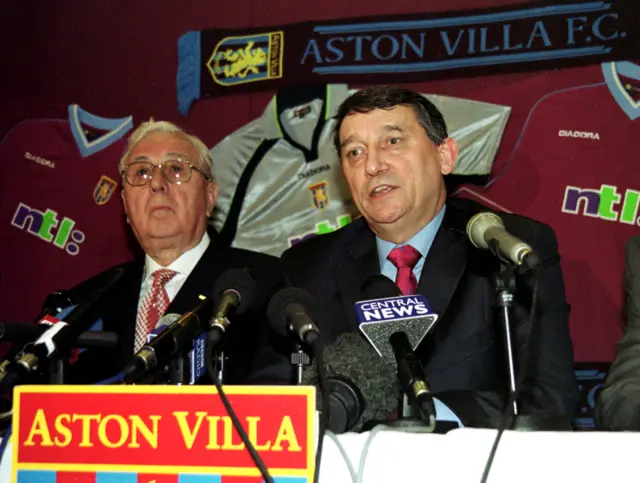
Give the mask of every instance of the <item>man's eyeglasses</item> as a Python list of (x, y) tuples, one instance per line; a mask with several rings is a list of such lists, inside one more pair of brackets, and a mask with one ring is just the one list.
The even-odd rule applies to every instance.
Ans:
[(163, 160), (158, 166), (148, 161), (136, 161), (126, 166), (121, 172), (122, 177), (132, 186), (144, 186), (152, 179), (156, 168), (160, 168), (164, 177), (168, 182), (179, 185), (188, 182), (191, 178), (193, 169), (198, 172), (208, 181), (212, 180), (188, 160), (176, 158)]

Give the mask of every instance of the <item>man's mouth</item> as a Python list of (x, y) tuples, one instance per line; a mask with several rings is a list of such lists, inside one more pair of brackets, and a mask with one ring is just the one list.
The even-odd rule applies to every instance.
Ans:
[(156, 206), (151, 208), (151, 212), (154, 213), (168, 211), (172, 209), (168, 206), (164, 205), (159, 205), (161, 206)]
[(396, 186), (388, 184), (380, 184), (375, 187), (370, 191), (369, 195), (374, 198), (377, 197), (383, 196), (389, 193), (397, 188)]

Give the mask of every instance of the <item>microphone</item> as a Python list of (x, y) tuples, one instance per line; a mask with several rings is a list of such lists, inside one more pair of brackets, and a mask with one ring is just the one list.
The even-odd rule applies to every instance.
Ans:
[(229, 317), (233, 314), (240, 316), (248, 309), (253, 300), (256, 289), (256, 283), (252, 275), (250, 270), (233, 268), (226, 271), (217, 278), (214, 288), (213, 296), (216, 308), (213, 317), (210, 322), (207, 333), (207, 337), (212, 347), (214, 346), (221, 340), (230, 324)]
[(436, 321), (437, 317), (428, 306), (425, 298), (420, 295), (402, 296), (397, 286), (386, 276), (380, 274), (369, 276), (363, 285), (362, 293), (366, 301), (356, 303), (357, 316), (361, 330), (382, 356), (388, 359), (395, 360), (397, 368), (397, 379), (401, 389), (418, 410), (420, 418), (432, 432), (435, 428), (435, 405), (429, 389), (428, 381), (423, 368), (414, 351)]
[(316, 312), (315, 301), (312, 295), (307, 291), (301, 288), (295, 287), (285, 287), (277, 292), (270, 301), (267, 311), (272, 328), (278, 333), (286, 337), (291, 333), (295, 335), (298, 339), (310, 346), (314, 346), (320, 335), (319, 329), (314, 321)]
[(58, 354), (73, 349), (79, 336), (84, 332), (90, 329), (94, 321), (92, 315), (96, 304), (120, 278), (123, 273), (123, 269), (117, 269), (104, 286), (90, 297), (85, 304), (81, 305), (71, 312), (67, 320), (56, 323), (48, 329), (32, 344), (25, 347), (21, 353), (16, 356), (14, 363), (9, 365), (0, 377), (0, 383), (8, 379), (10, 383), (15, 385), (26, 375), (33, 374), (46, 362)]
[[(324, 349), (323, 354), (328, 373), (329, 392), (328, 429), (337, 434), (362, 430), (364, 425), (372, 421), (386, 420), (397, 408), (398, 391), (395, 379), (395, 367), (383, 359), (359, 333), (344, 333)], [(316, 385), (318, 376), (314, 365), (304, 369), (303, 384)], [(323, 411), (321, 397), (317, 398), (318, 409)]]
[[(61, 321), (51, 316), (45, 316), (39, 323), (35, 324), (16, 322), (0, 322), (0, 342), (25, 343), (33, 342), (56, 323)], [(84, 332), (79, 336), (74, 344), (74, 348), (86, 348), (101, 347), (112, 348), (117, 346), (119, 339), (118, 334), (111, 332), (107, 332), (95, 330), (89, 330)]]
[[(194, 339), (191, 350), (188, 353), (189, 384), (193, 385), (203, 376), (206, 371), (205, 361), (206, 351), (206, 335), (202, 333)], [(180, 318), (180, 314), (166, 314), (161, 317), (153, 331), (147, 337), (146, 343), (148, 344), (159, 335), (159, 334), (170, 326)], [(183, 369), (183, 367), (178, 367), (177, 370)]]
[(208, 322), (212, 308), (212, 299), (201, 294), (198, 298), (200, 302), (193, 310), (183, 315), (167, 328), (163, 330), (150, 342), (140, 348), (123, 368), (123, 380), (127, 383), (134, 382), (143, 373), (157, 368), (158, 366), (168, 364), (171, 358), (181, 352), (185, 351), (189, 344), (193, 344), (193, 340), (209, 328)]
[(35, 321), (39, 321), (48, 315), (54, 316), (55, 317), (66, 308), (76, 305), (72, 302), (69, 291), (56, 291), (47, 295), (40, 314), (36, 317)]
[(482, 212), (473, 216), (467, 223), (467, 234), (471, 242), (475, 247), (491, 251), (495, 255), (504, 262), (508, 262), (518, 265), (524, 265), (529, 268), (533, 268), (540, 263), (538, 257), (529, 245), (507, 231), (502, 220), (497, 214), (490, 212)]

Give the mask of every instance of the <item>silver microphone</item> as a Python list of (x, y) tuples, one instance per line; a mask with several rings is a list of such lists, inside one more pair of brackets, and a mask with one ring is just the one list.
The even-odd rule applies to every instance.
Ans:
[(491, 251), (502, 260), (519, 265), (523, 264), (529, 268), (532, 268), (539, 264), (539, 260), (532, 248), (526, 243), (511, 234), (507, 231), (501, 218), (494, 213), (488, 212), (482, 212), (473, 216), (467, 224), (467, 234), (472, 244), (478, 248)]

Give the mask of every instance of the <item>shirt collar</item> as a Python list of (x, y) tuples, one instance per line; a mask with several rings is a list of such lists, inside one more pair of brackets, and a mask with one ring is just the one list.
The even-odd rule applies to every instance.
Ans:
[(206, 230), (200, 242), (196, 246), (180, 255), (176, 260), (166, 267), (161, 266), (148, 255), (145, 256), (145, 267), (143, 280), (146, 281), (150, 278), (155, 271), (164, 268), (173, 270), (179, 274), (187, 276), (189, 275), (208, 247), (210, 242), (210, 238)]
[(444, 217), (446, 205), (443, 205), (441, 209), (435, 217), (424, 227), (410, 239), (405, 243), (397, 245), (391, 242), (382, 239), (376, 236), (376, 242), (379, 261), (379, 266), (382, 267), (390, 251), (397, 246), (410, 245), (419, 251), (422, 257), (426, 257)]

